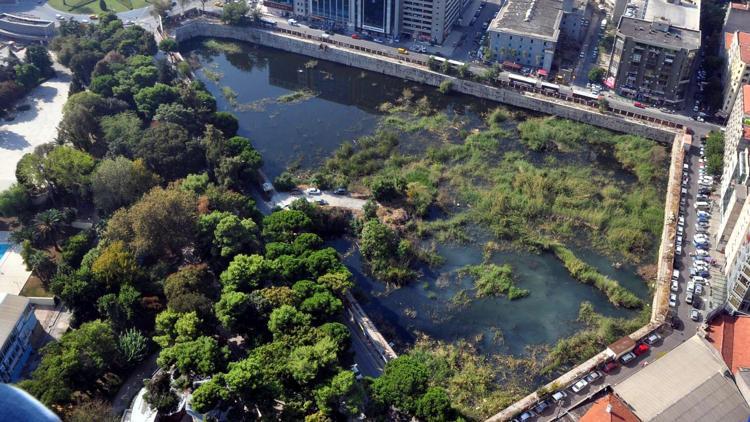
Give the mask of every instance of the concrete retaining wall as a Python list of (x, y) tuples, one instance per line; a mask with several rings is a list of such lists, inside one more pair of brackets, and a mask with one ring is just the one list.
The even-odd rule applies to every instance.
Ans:
[(256, 44), (376, 72), (433, 86), (438, 86), (445, 80), (451, 80), (453, 91), (534, 111), (570, 119), (619, 132), (634, 134), (665, 143), (671, 143), (675, 135), (675, 129), (662, 127), (652, 123), (647, 124), (635, 119), (629, 119), (613, 114), (602, 114), (595, 108), (531, 93), (495, 87), (476, 82), (456, 78), (431, 71), (418, 64), (409, 63), (410, 59), (404, 56), (401, 60), (389, 57), (376, 56), (338, 47), (333, 44), (314, 39), (310, 35), (305, 39), (254, 27), (235, 27), (197, 18), (174, 29), (174, 37), (179, 42), (202, 37), (227, 38)]

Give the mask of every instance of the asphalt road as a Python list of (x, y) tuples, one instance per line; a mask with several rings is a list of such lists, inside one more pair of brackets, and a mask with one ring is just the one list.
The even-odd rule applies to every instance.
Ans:
[(586, 29), (586, 34), (583, 41), (582, 50), (584, 53), (584, 57), (578, 59), (578, 63), (575, 69), (575, 78), (572, 82), (573, 85), (585, 87), (588, 81), (588, 73), (593, 66), (597, 63), (593, 58), (593, 52), (598, 49), (599, 35), (601, 34), (600, 25), (603, 16), (595, 7), (589, 19), (591, 21)]

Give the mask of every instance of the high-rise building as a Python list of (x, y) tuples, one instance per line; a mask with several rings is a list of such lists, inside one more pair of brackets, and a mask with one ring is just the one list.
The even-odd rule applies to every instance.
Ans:
[(717, 238), (717, 249), (724, 252), (725, 264), (723, 272), (727, 282), (727, 309), (735, 311), (739, 310), (744, 312), (748, 310), (748, 301), (747, 292), (750, 281), (750, 206), (748, 179), (748, 149), (750, 138), (750, 85), (744, 85), (738, 93), (728, 119), (724, 137), (725, 146), (724, 155), (724, 165), (720, 190), (720, 223)]
[(461, 0), (402, 0), (402, 6), (401, 33), (409, 34), (415, 39), (423, 41), (430, 41), (438, 43), (442, 43), (459, 17), (463, 4)]
[(676, 0), (634, 0), (627, 5), (624, 14), (619, 20), (613, 52), (611, 56), (608, 72), (614, 79), (616, 92), (624, 96), (657, 105), (681, 108), (685, 99), (691, 79), (695, 60), (701, 45), (701, 33), (699, 28), (700, 12), (700, 2), (683, 2)]
[(354, 20), (355, 6), (355, 0), (308, 0), (307, 16), (313, 19), (332, 22), (349, 27)]
[(390, 36), (394, 36), (398, 34), (398, 22), (400, 0), (356, 0), (355, 27), (359, 30), (364, 30)]
[(723, 74), (724, 89), (723, 96), (723, 103), (719, 114), (725, 117), (729, 116), (735, 103), (738, 94), (742, 86), (750, 83), (750, 33), (737, 31), (726, 35), (726, 40), (729, 42), (725, 52), (725, 66)]

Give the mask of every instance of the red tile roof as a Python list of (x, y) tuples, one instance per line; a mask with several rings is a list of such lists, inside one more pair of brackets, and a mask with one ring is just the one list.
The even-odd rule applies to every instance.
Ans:
[(728, 367), (735, 373), (739, 367), (750, 367), (750, 317), (744, 316), (734, 317), (724, 314), (719, 317), (714, 318), (709, 325), (710, 330), (709, 333), (708, 341), (712, 343), (721, 354)]
[(750, 114), (750, 85), (743, 85), (742, 90), (743, 88), (743, 110), (745, 115), (746, 115)]
[[(597, 400), (587, 413), (580, 418), (579, 422), (640, 422), (639, 418), (614, 394), (610, 394)], [(609, 405), (612, 405), (608, 412), (607, 410)]]
[(750, 33), (744, 32), (738, 32), (738, 38), (740, 53), (741, 60), (745, 63), (750, 62)]
[(732, 44), (733, 36), (734, 34), (731, 32), (725, 32), (724, 37), (725, 35), (724, 48), (727, 50), (729, 50)]
[(733, 2), (731, 4), (731, 8), (737, 10), (750, 10), (750, 4), (745, 3)]

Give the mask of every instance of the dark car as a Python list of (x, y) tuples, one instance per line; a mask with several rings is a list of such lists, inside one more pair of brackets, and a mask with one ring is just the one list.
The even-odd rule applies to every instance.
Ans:
[(620, 357), (620, 362), (624, 365), (625, 365), (631, 362), (636, 359), (637, 355), (633, 352), (629, 352), (624, 355)]
[(546, 400), (542, 400), (531, 409), (536, 413), (539, 414), (545, 411), (550, 405), (550, 403)]
[(346, 195), (347, 193), (347, 189), (342, 187), (341, 187), (334, 190), (334, 194), (339, 195)]
[(606, 363), (602, 366), (602, 371), (606, 373), (610, 373), (617, 369), (620, 365), (615, 361), (610, 361)]

